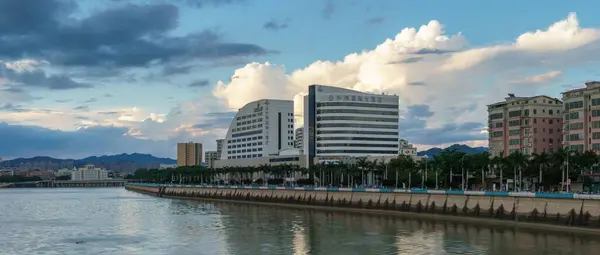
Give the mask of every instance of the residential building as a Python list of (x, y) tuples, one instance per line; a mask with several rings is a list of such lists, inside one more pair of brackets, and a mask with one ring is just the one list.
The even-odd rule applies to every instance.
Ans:
[(491, 156), (507, 156), (516, 151), (519, 151), (527, 155), (534, 153), (550, 153), (562, 147), (562, 114), (563, 104), (561, 100), (554, 98), (542, 95), (530, 97), (517, 97), (513, 94), (509, 94), (504, 101), (488, 105), (488, 129), (489, 151)]
[(220, 159), (222, 154), (223, 147), (225, 140), (226, 139), (218, 139), (216, 140), (217, 146), (217, 151), (216, 149), (217, 154), (217, 158)]
[(214, 162), (217, 160), (219, 160), (217, 151), (206, 151), (205, 153), (205, 157), (204, 157), (206, 165), (209, 168), (214, 168)]
[(62, 168), (64, 169), (60, 169), (56, 171), (54, 175), (57, 177), (67, 176), (71, 176), (73, 171), (72, 169)]
[(259, 158), (271, 155), (278, 155), (279, 151), (293, 148), (294, 134), (294, 128), (293, 101), (289, 100), (280, 100), (265, 99), (256, 101), (247, 104), (238, 111), (231, 124), (226, 135), (220, 160), (236, 159)]
[(397, 155), (399, 146), (398, 142), (399, 136), (398, 122), (399, 118), (399, 97), (395, 95), (377, 94), (366, 93), (332, 86), (316, 85), (310, 85), (308, 91), (308, 95), (304, 97), (304, 114), (303, 149), (309, 167), (314, 166), (314, 157), (325, 158), (332, 158)]
[(159, 164), (159, 169), (164, 170), (162, 169), (176, 168), (179, 166), (176, 164)]
[(300, 127), (295, 130), (294, 148), (301, 149), (303, 148), (303, 136), (304, 130), (303, 132), (303, 127)]
[(201, 143), (187, 142), (189, 143), (177, 143), (177, 166), (198, 166), (202, 165), (202, 148), (203, 148)]
[(563, 122), (563, 126), (564, 146), (571, 151), (582, 151), (593, 150), (600, 151), (600, 81), (585, 82), (585, 88), (570, 90), (562, 93), (564, 103)]
[(399, 144), (399, 148), (398, 155), (403, 155), (416, 156), (417, 154), (417, 148), (413, 146), (414, 145), (407, 142), (409, 141), (402, 139), (400, 139)]
[(105, 180), (109, 179), (108, 177), (108, 173), (109, 172), (104, 169), (95, 167), (94, 165), (88, 164), (83, 167), (78, 169), (71, 172), (71, 180), (77, 181), (88, 180)]

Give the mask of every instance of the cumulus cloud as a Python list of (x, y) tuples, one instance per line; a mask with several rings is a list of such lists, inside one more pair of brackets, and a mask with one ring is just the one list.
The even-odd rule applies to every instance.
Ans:
[[(401, 110), (408, 114), (418, 110), (418, 106), (427, 105), (427, 110), (435, 114), (417, 118), (406, 115), (400, 125), (402, 136), (420, 144), (439, 144), (464, 141), (474, 141), (486, 139), (481, 133), (486, 119), (486, 105), (492, 102), (502, 100), (505, 93), (516, 92), (526, 95), (537, 93), (544, 84), (560, 76), (563, 72), (555, 70), (560, 67), (581, 65), (593, 55), (584, 53), (599, 47), (599, 29), (580, 27), (575, 14), (570, 14), (567, 18), (552, 25), (546, 29), (524, 33), (512, 43), (478, 47), (471, 46), (463, 34), (447, 35), (441, 22), (434, 20), (418, 28), (405, 28), (392, 38), (387, 39), (372, 49), (346, 55), (342, 60), (336, 62), (319, 60), (303, 68), (295, 70), (286, 70), (284, 66), (271, 63), (251, 63), (235, 71), (230, 82), (219, 81), (213, 93), (225, 103), (229, 109), (236, 109), (251, 101), (263, 98), (294, 99), (297, 111), (301, 109), (301, 93), (305, 93), (307, 86), (314, 84), (331, 85), (375, 93), (394, 93), (400, 96)], [(302, 124), (301, 114), (297, 114), (296, 124)], [(525, 83), (537, 83), (531, 86), (517, 86)], [(543, 74), (530, 75), (541, 70)], [(498, 78), (491, 80), (492, 75)]]

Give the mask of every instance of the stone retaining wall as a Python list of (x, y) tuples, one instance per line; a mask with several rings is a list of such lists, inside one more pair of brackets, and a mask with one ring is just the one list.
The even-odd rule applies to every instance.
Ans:
[(349, 189), (303, 188), (233, 187), (178, 185), (128, 184), (127, 189), (151, 194), (162, 197), (207, 198), (217, 199), (296, 204), (386, 210), (391, 210), (420, 213), (430, 213), (469, 217), (483, 217), (520, 222), (530, 222), (583, 227), (600, 228), (600, 197), (587, 195), (577, 198), (564, 196), (569, 194), (557, 194), (558, 198), (547, 198), (543, 196), (537, 196), (533, 193), (514, 193), (502, 192), (494, 194), (477, 193), (444, 191), (430, 191)]

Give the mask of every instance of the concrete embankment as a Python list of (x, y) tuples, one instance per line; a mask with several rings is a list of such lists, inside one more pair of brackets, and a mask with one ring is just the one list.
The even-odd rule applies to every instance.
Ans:
[(550, 225), (560, 229), (578, 228), (600, 233), (600, 196), (591, 195), (535, 193), (456, 191), (418, 190), (318, 188), (300, 188), (232, 186), (156, 185), (152, 184), (127, 184), (126, 189), (161, 197), (221, 200), (229, 200), (243, 202), (278, 204), (290, 207), (317, 207), (349, 211), (396, 215), (400, 213), (439, 218), (461, 218), (484, 222), (499, 222), (503, 224), (519, 223), (523, 226), (537, 225), (541, 227)]

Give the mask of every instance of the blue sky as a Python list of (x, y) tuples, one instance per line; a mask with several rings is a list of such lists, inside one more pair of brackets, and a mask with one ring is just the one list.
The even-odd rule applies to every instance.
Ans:
[[(153, 153), (159, 156), (175, 156), (174, 144), (179, 141), (200, 141), (209, 149), (215, 148), (214, 139), (223, 136), (233, 112), (248, 101), (264, 98), (294, 98), (312, 83), (322, 83), (375, 92), (399, 93), (404, 116), (400, 134), (422, 148), (457, 143), (485, 146), (485, 105), (509, 92), (525, 95), (541, 93), (556, 97), (568, 86), (581, 86), (585, 80), (600, 79), (597, 67), (600, 23), (593, 12), (600, 4), (589, 1), (505, 1), (494, 3), (487, 1), (355, 1), (187, 0), (121, 0), (101, 1), (35, 0), (20, 2), (0, 0), (0, 16), (6, 17), (0, 24), (0, 78), (0, 157), (7, 158), (46, 155), (60, 157), (82, 157), (91, 155), (139, 152)], [(553, 24), (562, 20), (563, 24), (550, 29)], [(406, 28), (414, 28), (414, 33), (402, 30)], [(298, 126), (302, 113), (297, 112)]]

